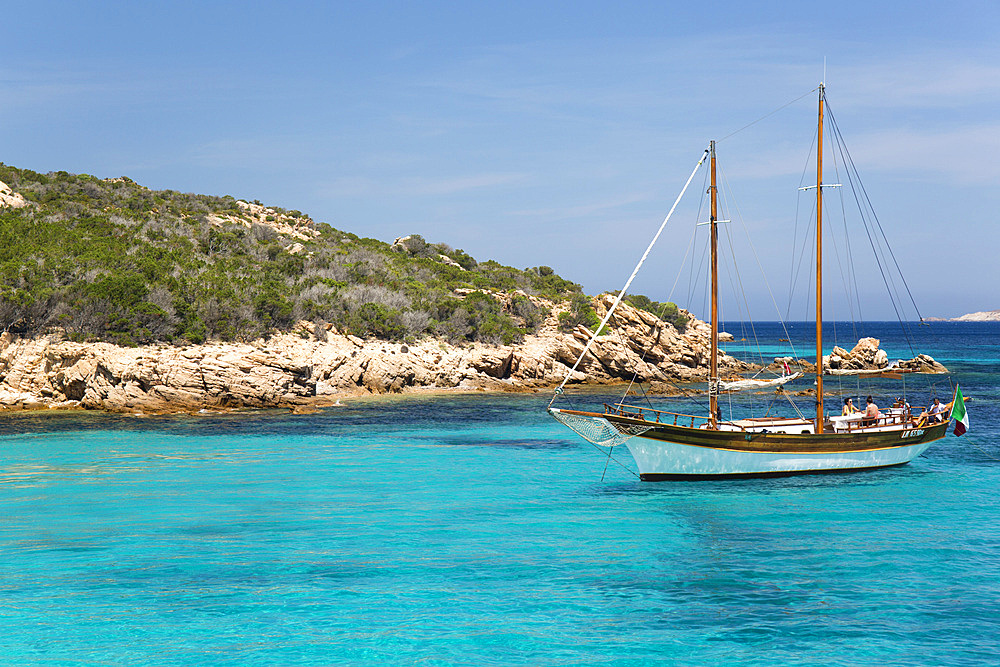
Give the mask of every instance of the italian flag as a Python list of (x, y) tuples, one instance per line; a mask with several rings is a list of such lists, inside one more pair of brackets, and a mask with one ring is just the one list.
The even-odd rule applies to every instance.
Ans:
[(964, 399), (962, 395), (960, 387), (956, 385), (956, 392), (951, 415), (955, 422), (954, 435), (960, 436), (968, 430), (969, 424), (969, 419), (966, 411)]

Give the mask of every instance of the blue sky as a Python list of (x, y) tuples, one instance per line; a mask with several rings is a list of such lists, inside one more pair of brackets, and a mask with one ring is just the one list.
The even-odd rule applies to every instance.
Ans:
[[(302, 211), (342, 229), (388, 241), (412, 232), (518, 268), (546, 264), (592, 293), (620, 287), (709, 140), (721, 138), (815, 88), (825, 72), (830, 102), (922, 314), (944, 316), (1000, 307), (996, 217), (1000, 178), (1000, 2), (843, 2), (834, 4), (717, 2), (389, 3), (41, 2), (4, 7), (5, 35), (0, 50), (0, 162), (45, 172), (61, 170), (107, 177), (127, 175), (152, 188), (234, 196)], [(812, 138), (816, 95), (812, 94), (719, 144), (720, 161), (777, 301), (787, 302), (797, 190)], [(667, 298), (697, 215), (701, 175), (658, 250), (635, 287), (655, 298)], [(766, 289), (745, 286), (754, 318), (775, 319)], [(883, 293), (876, 269), (861, 262), (859, 281)], [(835, 280), (828, 298), (834, 316), (847, 316)], [(682, 288), (672, 298), (701, 314), (701, 301)], [(893, 318), (891, 307), (876, 299), (864, 315)]]

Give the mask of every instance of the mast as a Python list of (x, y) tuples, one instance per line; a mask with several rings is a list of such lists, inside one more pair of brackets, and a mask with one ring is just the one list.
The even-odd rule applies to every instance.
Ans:
[(823, 433), (824, 410), (823, 401), (823, 375), (822, 330), (823, 323), (822, 308), (822, 238), (822, 166), (823, 144), (823, 123), (825, 92), (825, 86), (822, 82), (819, 87), (817, 162), (817, 177), (816, 248), (816, 381), (816, 433)]
[(710, 143), (710, 167), (711, 176), (710, 195), (711, 207), (710, 211), (711, 265), (711, 320), (709, 396), (710, 406), (709, 426), (713, 429), (718, 428), (718, 389), (719, 385), (718, 368), (718, 257), (716, 162), (715, 140)]

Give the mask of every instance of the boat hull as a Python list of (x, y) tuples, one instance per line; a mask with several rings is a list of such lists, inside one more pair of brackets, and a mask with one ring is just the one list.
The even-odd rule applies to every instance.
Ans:
[(834, 452), (792, 452), (740, 451), (690, 445), (662, 440), (640, 437), (631, 438), (626, 444), (636, 462), (641, 480), (650, 481), (758, 476), (780, 476), (813, 473), (855, 471), (901, 465), (907, 463), (925, 451), (932, 444), (928, 442), (870, 450)]

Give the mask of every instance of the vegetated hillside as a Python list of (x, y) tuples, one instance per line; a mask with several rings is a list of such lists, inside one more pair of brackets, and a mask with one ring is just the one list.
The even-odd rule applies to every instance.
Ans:
[[(599, 323), (590, 301), (576, 284), (558, 277), (548, 266), (520, 270), (491, 261), (478, 262), (463, 251), (413, 235), (390, 244), (335, 229), (300, 212), (222, 197), (149, 190), (127, 178), (104, 179), (61, 172), (43, 174), (0, 164), (0, 330), (33, 336), (58, 329), (77, 341), (107, 341), (128, 345), (157, 342), (196, 343), (208, 340), (251, 340), (275, 331), (288, 331), (301, 319), (332, 324), (345, 333), (394, 340), (412, 340), (430, 334), (455, 342), (474, 341), (509, 344), (537, 331), (553, 302), (568, 302), (559, 322), (568, 330), (580, 324), (593, 328)], [(629, 294), (628, 301), (683, 326), (676, 307)]]
[(479, 262), (460, 250), (412, 236), (393, 246), (315, 222), (303, 213), (220, 197), (148, 190), (127, 178), (105, 179), (62, 172), (44, 174), (0, 164), (0, 179), (11, 189), (0, 196), (0, 328), (29, 336), (60, 328), (73, 340), (104, 340), (129, 345), (161, 341), (250, 340), (273, 331), (289, 330), (299, 320), (325, 321), (358, 336), (401, 340), (433, 334), (455, 341), (515, 342), (539, 326), (547, 309), (527, 294), (574, 302), (564, 322), (596, 324), (589, 302), (575, 285), (544, 267), (521, 271), (492, 261)]

